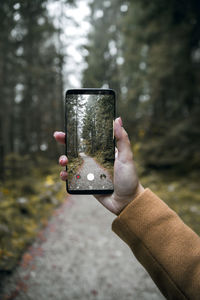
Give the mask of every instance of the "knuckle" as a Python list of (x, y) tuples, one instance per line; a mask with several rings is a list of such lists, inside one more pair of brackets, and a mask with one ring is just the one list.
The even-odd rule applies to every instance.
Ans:
[(125, 130), (124, 132), (124, 137), (127, 138), (128, 138), (128, 134)]

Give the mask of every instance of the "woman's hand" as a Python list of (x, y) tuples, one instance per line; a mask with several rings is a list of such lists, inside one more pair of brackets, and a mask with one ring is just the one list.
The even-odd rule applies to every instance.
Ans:
[[(103, 195), (94, 195), (95, 198), (110, 211), (118, 216), (122, 210), (137, 196), (145, 190), (140, 183), (137, 174), (133, 159), (133, 155), (131, 150), (129, 138), (127, 133), (123, 127), (121, 118), (117, 118), (114, 123), (114, 134), (116, 138), (117, 148), (116, 148), (114, 168), (114, 190), (113, 194)], [(54, 134), (55, 139), (62, 144), (65, 144), (65, 133), (56, 131)], [(59, 164), (62, 166), (66, 166), (68, 162), (68, 158), (64, 155), (59, 158)], [(67, 171), (61, 171), (60, 175), (61, 179), (65, 181), (67, 178)]]

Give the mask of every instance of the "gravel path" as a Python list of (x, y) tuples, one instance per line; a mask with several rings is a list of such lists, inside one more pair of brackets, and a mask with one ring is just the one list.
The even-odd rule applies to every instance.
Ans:
[[(69, 186), (71, 189), (88, 190), (109, 189), (113, 189), (113, 184), (109, 174), (106, 169), (102, 167), (91, 157), (82, 152), (80, 155), (81, 156), (83, 160), (83, 164), (77, 172), (77, 173), (80, 177), (78, 180), (75, 176), (72, 180)], [(89, 175), (87, 174), (91, 174), (95, 177), (91, 180), (88, 180), (87, 176)]]
[(24, 255), (22, 260), (19, 266), (13, 274), (4, 281), (4, 287), (0, 294), (0, 299), (35, 300), (96, 300), (131, 300), (136, 299), (153, 300), (164, 299), (147, 273), (134, 257), (131, 251), (125, 243), (118, 238), (111, 230), (111, 226), (114, 216), (98, 203), (93, 196), (76, 196), (74, 195), (69, 197), (65, 203), (59, 209), (55, 211), (54, 216), (50, 219), (47, 227), (38, 236), (35, 242)]

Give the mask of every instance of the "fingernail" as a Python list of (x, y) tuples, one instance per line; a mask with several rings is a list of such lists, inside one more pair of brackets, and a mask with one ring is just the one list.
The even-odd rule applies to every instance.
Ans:
[(61, 156), (59, 159), (60, 164), (61, 163), (64, 163), (66, 159), (65, 156)]
[(53, 135), (55, 138), (58, 133), (59, 135), (59, 131), (55, 131)]
[(123, 126), (122, 120), (121, 117), (119, 117), (116, 119), (121, 127)]

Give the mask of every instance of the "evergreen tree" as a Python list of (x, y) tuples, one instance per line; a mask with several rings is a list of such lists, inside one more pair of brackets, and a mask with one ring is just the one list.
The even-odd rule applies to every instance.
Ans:
[(91, 10), (90, 22), (92, 26), (91, 32), (89, 34), (88, 39), (88, 43), (84, 48), (88, 51), (88, 55), (86, 55), (85, 60), (87, 64), (87, 68), (84, 70), (83, 75), (82, 85), (85, 87), (109, 87), (115, 89), (119, 96), (121, 87), (120, 80), (120, 70), (119, 65), (122, 61), (121, 53), (120, 49), (121, 43), (120, 31), (118, 30), (120, 17), (121, 16), (120, 5), (123, 1), (122, 0), (112, 1), (101, 1), (95, 0), (90, 4)]
[[(174, 0), (167, 2), (155, 0), (150, 2), (146, 0), (122, 1), (105, 1), (101, 2), (94, 0), (92, 4), (91, 21), (92, 29), (89, 35), (86, 60), (87, 67), (83, 74), (83, 82), (85, 86), (100, 87), (105, 83), (117, 90), (119, 111), (124, 120), (124, 124), (134, 142), (140, 142), (142, 154), (147, 165), (154, 167), (168, 167), (172, 166), (197, 167), (200, 163), (199, 149), (200, 131), (199, 117), (200, 107), (199, 78), (200, 70), (199, 66), (200, 7), (200, 3), (196, 0), (178, 2)], [(115, 55), (109, 55), (109, 45), (113, 45), (113, 40), (116, 46)], [(120, 57), (122, 64), (116, 64), (120, 61)]]
[[(52, 20), (48, 15), (47, 0), (28, 1), (16, 0), (3, 1), (0, 6), (0, 23), (1, 27), (0, 32), (0, 160), (1, 176), (3, 179), (5, 156), (10, 153), (14, 153), (31, 155), (35, 153), (40, 153), (46, 150), (46, 157), (55, 157), (57, 150), (55, 143), (52, 138), (53, 131), (57, 128), (62, 128), (63, 118), (63, 93), (62, 68), (64, 61), (64, 56), (58, 47), (58, 36), (63, 31), (55, 27)], [(71, 3), (74, 1), (65, 1), (63, 4)]]
[[(124, 66), (124, 74), (127, 74), (127, 86), (128, 90), (127, 101), (127, 105), (132, 113), (128, 114), (129, 129), (134, 126), (135, 130), (134, 135), (136, 139), (142, 139), (142, 149), (147, 165), (158, 167), (162, 167), (184, 164), (195, 166), (197, 162), (200, 163), (199, 156), (198, 157), (200, 133), (197, 129), (199, 126), (200, 96), (197, 82), (200, 74), (198, 57), (200, 25), (199, 19), (200, 15), (200, 5), (198, 1), (182, 1), (181, 4), (177, 1), (163, 2), (157, 1), (149, 2), (144, 0), (140, 1), (135, 0), (134, 2), (129, 2), (128, 15), (124, 18), (125, 28), (124, 41), (127, 46), (124, 50), (125, 65)], [(133, 26), (130, 31), (130, 23), (132, 19)]]
[(113, 97), (109, 95), (93, 95), (88, 98), (84, 115), (83, 122), (82, 139), (83, 137), (86, 148), (86, 152), (90, 155), (97, 156), (95, 155), (101, 156), (103, 162), (109, 161), (113, 161), (114, 157), (113, 156), (114, 151), (113, 146), (114, 146), (113, 141), (113, 109), (114, 105), (113, 101)]

